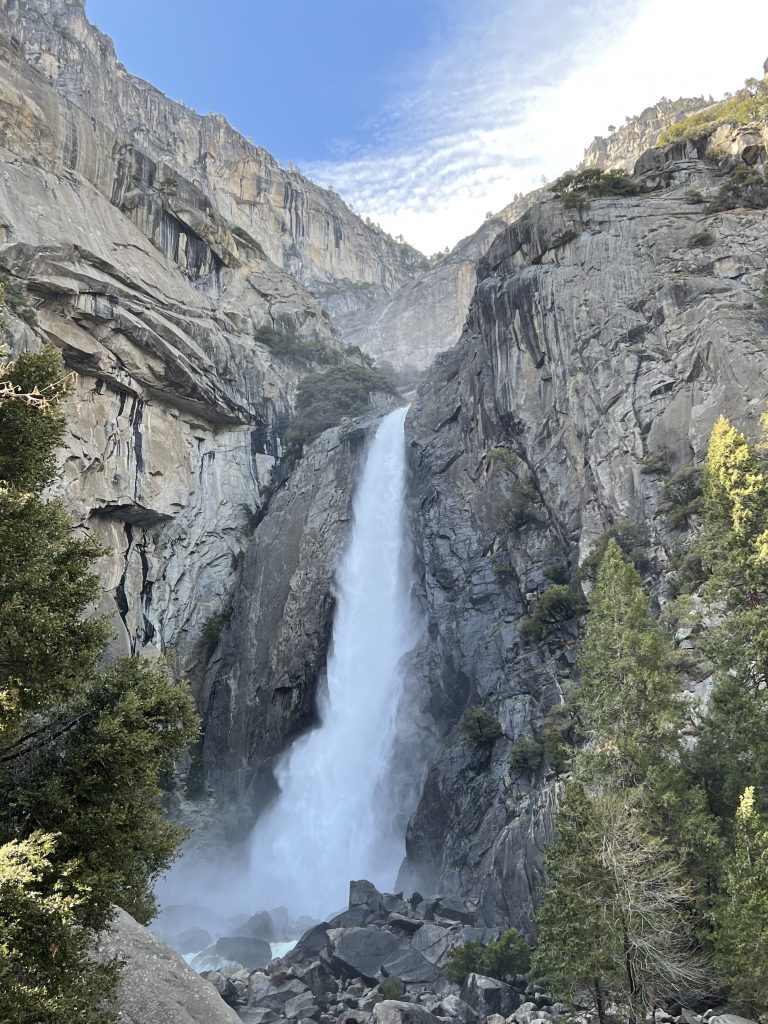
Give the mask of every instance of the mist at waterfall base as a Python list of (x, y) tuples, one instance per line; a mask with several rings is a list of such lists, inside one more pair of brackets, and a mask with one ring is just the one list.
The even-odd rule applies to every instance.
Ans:
[(319, 694), (319, 726), (296, 742), (275, 771), (281, 794), (254, 828), (251, 848), (250, 887), (257, 903), (284, 904), (290, 911), (320, 918), (346, 907), (350, 879), (365, 878), (384, 889), (393, 887), (404, 853), (404, 832), (395, 788), (391, 785), (398, 709), (404, 687), (399, 662), (416, 641), (415, 617), (410, 598), (404, 498), (406, 481), (404, 429), (405, 408), (388, 415), (376, 430), (354, 498), (351, 534), (336, 575), (336, 609), (325, 685)]
[[(246, 863), (225, 864), (198, 856), (183, 856), (157, 887), (161, 905), (193, 904), (214, 914), (245, 914), (285, 906), (294, 919), (307, 916), (320, 920), (346, 908), (350, 879), (366, 878), (384, 890), (392, 890), (405, 852), (405, 826), (415, 801), (420, 763), (412, 738), (398, 733), (398, 710), (404, 716), (405, 678), (401, 659), (418, 641), (419, 622), (411, 596), (412, 562), (406, 522), (406, 470), (404, 425), (407, 408), (397, 409), (382, 419), (370, 444), (353, 499), (351, 527), (335, 579), (336, 608), (326, 672), (318, 687), (318, 726), (295, 741), (278, 762), (275, 773), (280, 793), (258, 820), (250, 839)], [(219, 933), (214, 916), (205, 925)]]

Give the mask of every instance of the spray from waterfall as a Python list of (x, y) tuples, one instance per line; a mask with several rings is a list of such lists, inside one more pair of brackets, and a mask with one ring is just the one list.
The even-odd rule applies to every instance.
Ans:
[(400, 659), (416, 642), (415, 623), (410, 597), (405, 515), (405, 409), (398, 409), (383, 419), (370, 446), (354, 499), (351, 534), (336, 576), (336, 608), (325, 684), (318, 697), (319, 726), (299, 739), (281, 760), (276, 771), (280, 794), (258, 822), (252, 835), (249, 902), (257, 906), (285, 905), (293, 913), (323, 917), (345, 906), (350, 878), (367, 878), (383, 888), (392, 887), (404, 852), (403, 830), (392, 784), (397, 714), (403, 687)]

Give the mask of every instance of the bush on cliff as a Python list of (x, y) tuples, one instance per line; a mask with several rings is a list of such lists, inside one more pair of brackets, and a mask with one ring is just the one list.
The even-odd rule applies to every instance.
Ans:
[(90, 566), (101, 550), (89, 537), (77, 538), (60, 502), (44, 500), (40, 493), (54, 479), (55, 451), (65, 429), (59, 403), (69, 380), (57, 354), (51, 349), (0, 365), (0, 761), (0, 1021), (35, 1020), (38, 1024), (106, 1021), (98, 1006), (116, 975), (91, 961), (88, 953), (93, 934), (110, 920), (112, 903), (118, 903), (145, 922), (154, 914), (153, 882), (170, 861), (184, 833), (164, 820), (157, 778), (169, 771), (197, 732), (197, 718), (187, 689), (172, 682), (165, 664), (131, 657), (98, 670), (109, 632), (105, 621), (85, 616), (101, 588)]
[(345, 364), (307, 375), (299, 383), (296, 401), (296, 413), (287, 436), (288, 450), (298, 451), (325, 430), (338, 425), (346, 418), (359, 416), (370, 410), (370, 398), (376, 391), (394, 395), (395, 389), (390, 379), (380, 371), (367, 366)]
[(589, 168), (576, 172), (568, 172), (556, 180), (551, 187), (551, 192), (568, 207), (577, 207), (587, 205), (590, 199), (605, 197), (620, 197), (637, 195), (639, 188), (629, 175), (618, 171), (604, 171), (599, 168)]
[(660, 147), (671, 143), (688, 139), (697, 139), (709, 135), (722, 125), (727, 124), (743, 125), (756, 121), (764, 120), (768, 115), (768, 77), (760, 81), (754, 80), (749, 81), (744, 88), (722, 101), (694, 113), (675, 124), (669, 126), (660, 133), (656, 145)]

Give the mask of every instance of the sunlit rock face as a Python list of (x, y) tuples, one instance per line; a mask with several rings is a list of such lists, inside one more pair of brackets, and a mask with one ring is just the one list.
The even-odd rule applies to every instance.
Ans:
[[(434, 759), (408, 836), (409, 866), (403, 878), (437, 891), (478, 896), (489, 923), (528, 925), (556, 801), (557, 778), (547, 765), (513, 771), (508, 758), (515, 739), (532, 736), (575, 673), (576, 624), (564, 623), (545, 642), (525, 643), (520, 630), (554, 576), (571, 574), (608, 525), (629, 519), (647, 531), (648, 571), (645, 581), (657, 603), (666, 601), (672, 557), (684, 535), (669, 528), (659, 499), (664, 478), (648, 471), (655, 455), (668, 450), (669, 473), (703, 459), (711, 427), (721, 414), (753, 433), (768, 396), (768, 326), (759, 302), (766, 268), (767, 211), (741, 209), (708, 216), (691, 188), (711, 199), (726, 179), (704, 159), (702, 146), (681, 145), (652, 153), (639, 162), (641, 195), (593, 202), (576, 211), (552, 200), (539, 204), (499, 235), (479, 265), (477, 287), (459, 347), (437, 359), (409, 413), (414, 521), (423, 567), (422, 601), (429, 625), (421, 660), (426, 710), (443, 730), (441, 751)], [(467, 743), (459, 723), (466, 710), (480, 702), (499, 721), (504, 735), (487, 750)], [(511, 514), (520, 482), (524, 482), (524, 502)]]
[[(105, 590), (99, 611), (113, 615), (113, 653), (173, 649), (179, 671), (199, 676), (201, 626), (229, 599), (248, 537), (248, 522), (282, 446), (301, 366), (277, 359), (253, 338), (256, 326), (266, 323), (335, 347), (339, 337), (314, 298), (294, 278), (240, 234), (198, 187), (168, 164), (162, 164), (61, 95), (23, 57), (13, 33), (20, 24), (17, 4), (0, 8), (3, 45), (0, 78), (0, 268), (27, 293), (37, 313), (37, 328), (12, 320), (13, 345), (33, 347), (46, 339), (61, 348), (68, 367), (79, 375), (67, 409), (70, 434), (62, 454), (63, 476), (58, 486), (79, 524), (102, 540), (110, 552), (99, 566)], [(76, 14), (78, 9), (53, 4), (50, 13), (54, 28), (59, 10)]]
[(427, 264), (419, 253), (357, 217), (335, 193), (311, 182), (297, 171), (281, 167), (267, 151), (244, 138), (219, 114), (202, 115), (168, 98), (150, 84), (131, 75), (117, 59), (112, 41), (87, 21), (84, 3), (61, 0), (5, 0), (0, 4), (13, 40), (25, 59), (61, 95), (120, 136), (121, 141), (160, 164), (166, 164), (194, 185), (226, 222), (255, 239), (267, 255), (312, 290), (314, 286), (329, 285), (342, 296), (348, 288), (351, 302), (357, 302), (356, 286), (363, 285), (389, 294)]

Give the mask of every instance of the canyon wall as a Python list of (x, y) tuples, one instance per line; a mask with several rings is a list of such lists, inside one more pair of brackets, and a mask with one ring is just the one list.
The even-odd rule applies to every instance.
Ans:
[[(720, 414), (753, 433), (768, 396), (768, 322), (760, 302), (768, 258), (768, 211), (744, 209), (708, 215), (696, 191), (711, 199), (723, 183), (724, 173), (701, 158), (708, 140), (650, 152), (638, 162), (639, 196), (594, 200), (569, 210), (555, 199), (539, 203), (497, 237), (478, 267), (478, 284), (459, 346), (438, 358), (413, 403), (407, 424), (412, 461), (414, 525), (423, 567), (421, 596), (429, 637), (421, 658), (426, 709), (443, 732), (439, 754), (432, 759), (419, 808), (410, 824), (404, 882), (478, 898), (488, 924), (529, 926), (560, 780), (548, 761), (529, 770), (509, 765), (515, 740), (535, 737), (575, 673), (576, 621), (563, 622), (541, 641), (528, 641), (522, 629), (551, 580), (571, 577), (607, 527), (625, 522), (635, 523), (647, 549), (645, 582), (657, 606), (666, 600), (674, 558), (686, 538), (683, 531), (670, 529), (659, 500), (664, 478), (649, 469), (663, 452), (670, 473), (703, 460), (711, 427)], [(469, 743), (461, 720), (476, 706), (500, 722), (502, 735), (491, 744)], [(748, 132), (722, 130), (721, 147), (752, 160)], [(768, 129), (763, 133), (760, 160), (764, 166)]]

